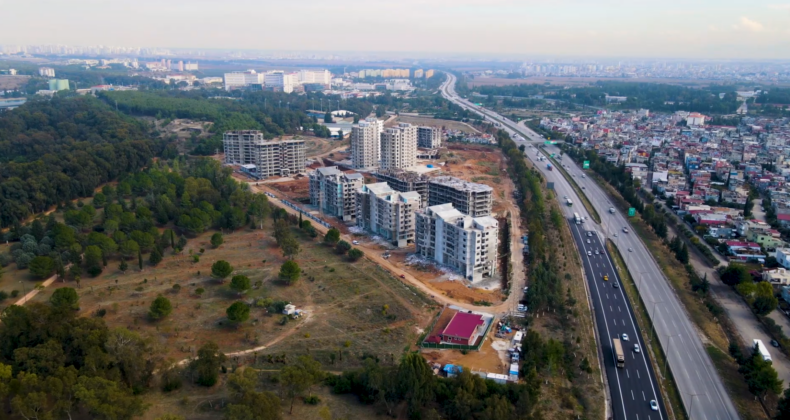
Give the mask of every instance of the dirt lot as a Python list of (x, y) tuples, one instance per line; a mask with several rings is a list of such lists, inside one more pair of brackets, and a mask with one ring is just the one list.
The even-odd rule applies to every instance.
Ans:
[(491, 186), (495, 191), (493, 207), (492, 211), (498, 215), (501, 214), (513, 205), (511, 199), (514, 186), (507, 175), (507, 166), (500, 150), (492, 146), (488, 146), (448, 143), (448, 150), (441, 156), (447, 163), (443, 169), (441, 175), (449, 175), (470, 181)]
[[(327, 155), (337, 148), (346, 148), (350, 145), (350, 140), (335, 141), (317, 137), (309, 136), (299, 136), (299, 138), (304, 139), (307, 147), (306, 154), (307, 158), (313, 158), (319, 156), (323, 156)], [(293, 136), (287, 136), (283, 138), (293, 138)]]
[[(329, 359), (327, 354), (344, 347), (349, 354), (363, 352), (380, 356), (393, 354), (414, 344), (420, 327), (428, 324), (430, 303), (423, 295), (416, 293), (367, 260), (350, 263), (319, 243), (302, 238), (302, 251), (296, 259), (303, 271), (302, 279), (288, 287), (277, 280), (278, 268), (284, 260), (270, 235), (271, 225), (264, 231), (241, 231), (225, 236), (225, 244), (213, 250), (208, 242), (212, 231), (190, 240), (182, 255), (173, 255), (169, 252), (157, 267), (145, 266), (143, 271), (138, 270), (136, 261), (129, 262), (130, 268), (125, 275), (117, 269), (118, 262), (113, 260), (98, 278), (84, 277), (79, 290), (82, 315), (91, 317), (100, 309), (106, 310), (105, 318), (109, 325), (120, 325), (155, 338), (164, 347), (167, 356), (177, 360), (189, 357), (206, 341), (214, 340), (225, 353), (265, 346), (259, 354), (309, 352), (326, 364)], [(224, 310), (237, 299), (250, 302), (263, 297), (288, 301), (308, 313), (301, 319), (284, 322), (281, 314), (267, 314), (265, 309), (253, 306), (249, 321), (238, 327), (229, 325)], [(211, 263), (221, 259), (229, 261), (235, 268), (233, 275), (244, 274), (257, 286), (244, 297), (229, 289), (227, 280), (223, 285), (209, 276)], [(147, 314), (149, 305), (158, 294), (171, 299), (174, 310), (168, 318), (158, 322), (148, 321)], [(45, 302), (57, 287), (77, 285), (57, 282), (33, 299)], [(358, 359), (349, 357), (344, 366), (356, 366)], [(199, 263), (192, 263), (192, 254), (202, 254)], [(175, 284), (182, 286), (179, 292), (172, 291)], [(206, 289), (201, 297), (196, 292), (198, 288)], [(247, 359), (241, 358), (235, 363), (244, 363)], [(318, 355), (324, 351), (324, 361)]]
[(427, 117), (404, 116), (402, 115), (397, 117), (397, 122), (403, 122), (421, 126), (438, 127), (446, 129), (458, 130), (475, 133), (479, 133), (479, 131), (468, 124), (458, 121), (438, 119)]
[(20, 88), (24, 86), (29, 82), (30, 76), (22, 75), (0, 75), (0, 90), (15, 90)]

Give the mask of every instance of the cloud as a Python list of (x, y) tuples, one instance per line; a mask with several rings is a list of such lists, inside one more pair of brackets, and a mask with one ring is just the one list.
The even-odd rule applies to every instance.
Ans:
[(754, 20), (752, 20), (746, 17), (741, 17), (740, 24), (732, 26), (737, 30), (741, 30), (753, 32), (760, 32), (764, 30), (764, 26), (760, 23)]

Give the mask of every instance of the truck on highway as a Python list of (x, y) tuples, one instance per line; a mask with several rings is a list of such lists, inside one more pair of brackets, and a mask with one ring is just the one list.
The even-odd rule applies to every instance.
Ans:
[(762, 341), (758, 339), (754, 339), (753, 341), (754, 345), (754, 351), (759, 352), (764, 361), (768, 361), (772, 362), (772, 359), (770, 354), (767, 349), (764, 345)]
[(553, 170), (551, 163), (547, 163), (546, 166), (546, 167), (549, 171)]
[(578, 213), (574, 213), (574, 220), (577, 225), (580, 224), (581, 224), (581, 218)]
[(565, 200), (567, 201), (566, 202), (567, 206), (573, 206), (573, 201), (569, 198)]
[(613, 347), (615, 355), (615, 360), (617, 368), (623, 368), (625, 360), (624, 354), (621, 342), (619, 338), (613, 338)]

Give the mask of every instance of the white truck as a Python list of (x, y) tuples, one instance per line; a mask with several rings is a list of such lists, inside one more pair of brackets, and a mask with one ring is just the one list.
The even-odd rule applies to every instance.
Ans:
[(754, 339), (753, 341), (754, 345), (754, 350), (760, 353), (764, 361), (768, 361), (772, 362), (772, 359), (770, 354), (767, 349), (764, 345), (762, 341), (758, 339)]

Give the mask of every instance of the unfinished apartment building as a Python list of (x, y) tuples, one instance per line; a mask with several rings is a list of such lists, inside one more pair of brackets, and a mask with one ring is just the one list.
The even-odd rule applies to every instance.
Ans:
[(357, 192), (357, 226), (375, 235), (379, 235), (397, 247), (405, 247), (414, 242), (415, 228), (415, 213), (421, 206), (421, 196), (415, 192), (408, 192), (400, 193), (391, 188), (386, 182), (363, 185)]
[(304, 171), (306, 147), (304, 140), (289, 139), (285, 140), (266, 140), (261, 132), (256, 130), (226, 131), (223, 136), (223, 142), (226, 164), (245, 165), (256, 165), (254, 173), (261, 178), (277, 176), (291, 176)]
[(418, 147), (422, 148), (431, 149), (435, 149), (441, 147), (442, 141), (442, 132), (441, 128), (435, 127), (429, 127), (421, 126), (417, 127)]
[(428, 177), (414, 172), (407, 171), (400, 169), (391, 169), (387, 170), (380, 170), (373, 174), (379, 182), (385, 182), (393, 189), (399, 192), (406, 192), (413, 191), (420, 194), (422, 203), (421, 207), (426, 207), (428, 203)]
[(346, 222), (355, 222), (357, 208), (356, 201), (356, 191), (363, 186), (364, 180), (362, 175), (358, 173), (347, 174), (339, 170), (336, 166), (319, 168), (308, 173), (310, 200), (312, 205), (317, 207), (324, 214), (335, 217)]
[(382, 169), (391, 169), (408, 168), (417, 164), (416, 156), (417, 154), (417, 127), (407, 123), (401, 123), (396, 127), (385, 129), (381, 136), (381, 163), (380, 165)]
[(447, 176), (441, 176), (439, 177), (431, 178), (428, 183), (428, 188), (429, 206), (433, 206), (450, 203), (460, 212), (472, 217), (479, 217), (490, 216), (493, 202), (493, 189), (488, 185), (469, 182), (458, 178)]
[(380, 143), (380, 124), (366, 121), (362, 121), (352, 127), (351, 138), (351, 157), (353, 167), (358, 169), (371, 168), (377, 167), (380, 159), (381, 148)]
[(498, 221), (491, 216), (473, 217), (466, 215), (455, 209), (451, 203), (446, 203), (421, 210), (415, 214), (415, 241), (418, 255), (449, 267), (463, 275), (468, 281), (475, 282), (496, 275), (497, 265), (498, 243)]

